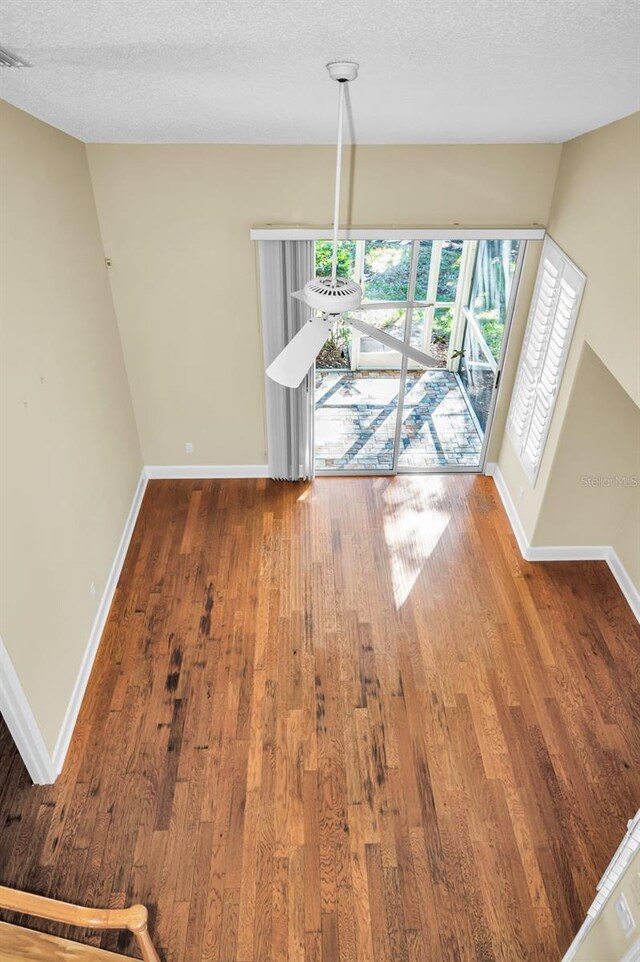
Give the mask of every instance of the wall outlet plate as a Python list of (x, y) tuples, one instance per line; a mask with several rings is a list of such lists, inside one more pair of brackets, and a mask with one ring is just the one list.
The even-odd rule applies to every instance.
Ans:
[(614, 905), (616, 914), (625, 937), (629, 937), (635, 928), (635, 922), (631, 913), (624, 892), (617, 897)]

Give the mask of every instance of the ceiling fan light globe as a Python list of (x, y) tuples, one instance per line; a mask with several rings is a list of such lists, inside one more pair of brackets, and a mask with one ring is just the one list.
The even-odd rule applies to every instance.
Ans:
[(361, 287), (354, 281), (341, 278), (337, 278), (334, 283), (330, 277), (319, 278), (317, 277), (306, 283), (303, 292), (303, 297), (306, 304), (314, 310), (327, 314), (338, 314), (358, 310), (363, 294)]

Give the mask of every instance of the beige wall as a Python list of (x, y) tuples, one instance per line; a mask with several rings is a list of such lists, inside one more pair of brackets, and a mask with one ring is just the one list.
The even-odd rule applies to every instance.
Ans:
[[(632, 882), (640, 877), (640, 853), (638, 851), (630, 862), (586, 936), (571, 962), (620, 962), (640, 937), (640, 901), (637, 894), (637, 889), (632, 889)], [(627, 939), (623, 933), (615, 911), (615, 903), (620, 894), (624, 894), (637, 927)]]
[(585, 344), (578, 366), (562, 430), (562, 442), (558, 447), (534, 534), (538, 544), (559, 544), (560, 536), (563, 544), (613, 545), (631, 578), (640, 586), (640, 411), (595, 353)]
[[(255, 249), (249, 238), (250, 226), (273, 224), (327, 224), (331, 214), (333, 151), (332, 147), (190, 146), (142, 146), (88, 145), (87, 150), (106, 254), (114, 260), (110, 275), (145, 464), (263, 464), (266, 460), (263, 403), (263, 374)], [(346, 162), (352, 169), (353, 193), (345, 215), (354, 226), (523, 226), (546, 223), (561, 149), (558, 145), (360, 147)], [(185, 456), (186, 441), (194, 443), (194, 456)]]
[(584, 135), (564, 144), (548, 226), (549, 233), (588, 277), (581, 308), (581, 334), (636, 403), (640, 402), (640, 112)]
[[(2, 339), (2, 483), (0, 548), (1, 634), (49, 751), (54, 748), (88, 641), (90, 630), (124, 525), (142, 463), (83, 144), (0, 101), (0, 189), (3, 195), (0, 222), (0, 319)], [(90, 582), (96, 582), (96, 598), (90, 596)]]
[[(636, 585), (640, 586), (639, 547), (633, 541), (634, 527), (619, 524), (618, 512), (610, 500), (611, 511), (600, 518), (597, 532), (587, 518), (591, 502), (583, 489), (581, 498), (575, 501), (573, 464), (559, 452), (578, 452), (589, 443), (588, 465), (581, 459), (587, 473), (603, 474), (620, 460), (629, 472), (635, 463), (632, 449), (637, 446), (636, 415), (629, 405), (640, 404), (640, 333), (639, 258), (639, 200), (640, 114), (636, 114), (564, 144), (548, 225), (549, 233), (586, 274), (587, 283), (539, 475), (535, 487), (530, 485), (506, 435), (503, 440), (498, 462), (528, 538), (533, 545), (614, 544), (629, 561)], [(603, 413), (599, 430), (591, 434), (576, 405), (589, 396), (580, 389), (571, 419), (566, 416), (585, 345), (589, 346), (612, 376), (609, 380), (592, 367), (581, 374), (593, 380), (604, 410), (624, 415), (626, 427), (611, 420), (608, 429), (616, 438), (607, 438), (607, 423)], [(636, 513), (640, 488), (625, 494)], [(625, 442), (617, 432), (627, 432), (625, 454)], [(599, 434), (602, 444), (594, 442)]]

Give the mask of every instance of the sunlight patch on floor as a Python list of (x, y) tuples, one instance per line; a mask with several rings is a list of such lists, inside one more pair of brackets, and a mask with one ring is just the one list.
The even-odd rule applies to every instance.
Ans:
[(425, 478), (415, 480), (403, 479), (402, 483), (389, 485), (383, 497), (385, 503), (384, 520), (384, 534), (389, 556), (392, 582), (396, 609), (400, 609), (406, 602), (427, 561), (435, 549), (450, 521), (450, 513), (439, 506), (442, 500), (443, 485), (441, 479), (433, 479), (425, 493)]

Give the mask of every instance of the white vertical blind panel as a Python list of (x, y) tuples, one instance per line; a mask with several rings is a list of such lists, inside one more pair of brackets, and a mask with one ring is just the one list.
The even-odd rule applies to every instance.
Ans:
[(508, 417), (508, 434), (532, 484), (537, 477), (577, 317), (586, 278), (548, 236), (544, 244)]
[[(314, 272), (314, 245), (312, 241), (267, 241), (259, 243), (259, 254), (261, 297), (261, 315), (265, 365), (269, 365), (307, 322), (308, 308), (298, 300), (291, 298), (290, 292), (301, 288)], [(284, 387), (265, 376), (266, 411), (268, 452), (270, 476), (277, 479), (296, 480), (314, 477), (314, 367), (310, 371), (298, 388), (292, 389)]]

